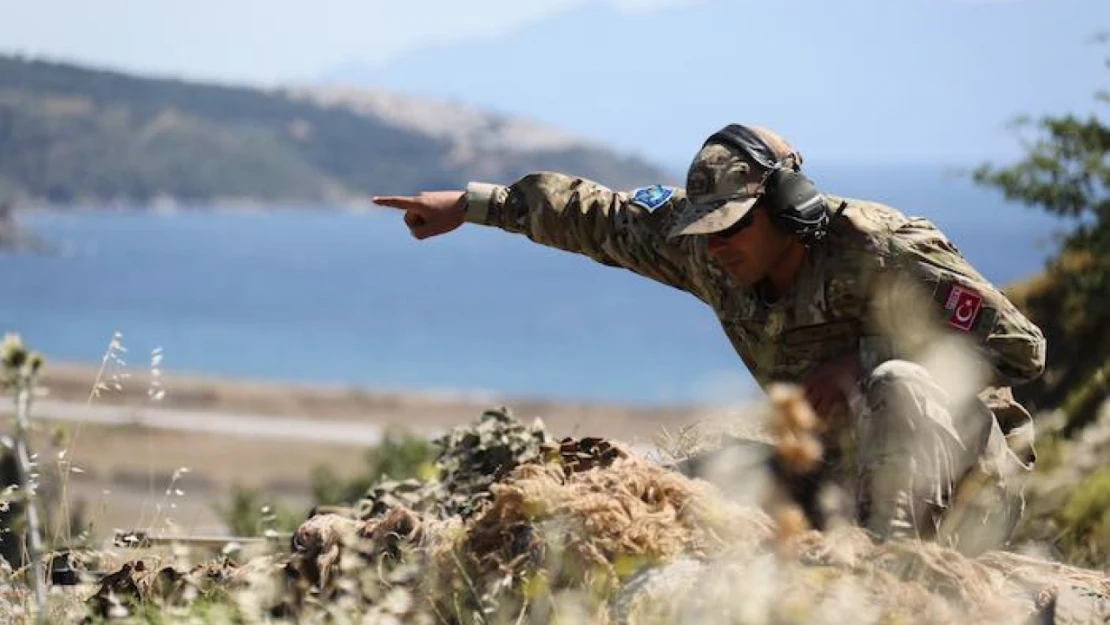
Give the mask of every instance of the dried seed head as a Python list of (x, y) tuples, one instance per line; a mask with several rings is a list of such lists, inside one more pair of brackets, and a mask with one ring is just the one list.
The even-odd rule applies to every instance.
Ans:
[(797, 505), (787, 504), (778, 508), (774, 514), (776, 533), (776, 543), (781, 555), (785, 552), (790, 541), (795, 537), (811, 529), (803, 511)]
[(809, 473), (817, 469), (821, 461), (823, 450), (821, 443), (811, 435), (804, 435), (800, 436), (788, 436), (780, 439), (776, 446), (778, 455), (786, 469), (792, 473), (799, 474)]
[(28, 353), (23, 343), (21, 337), (17, 334), (9, 333), (6, 334), (0, 347), (0, 360), (5, 368), (10, 372), (17, 370), (27, 361)]
[(769, 389), (768, 394), (773, 412), (773, 428), (778, 437), (788, 432), (798, 433), (816, 431), (820, 426), (820, 422), (805, 396), (800, 386), (789, 384), (776, 384)]
[(802, 397), (802, 391), (800, 386), (794, 384), (782, 383), (776, 383), (769, 386), (767, 391), (768, 397), (771, 403), (776, 409), (785, 404)]
[(780, 408), (780, 412), (782, 420), (787, 427), (795, 431), (803, 431), (810, 432), (817, 429), (819, 421), (814, 411), (808, 402), (801, 395), (788, 401)]
[(810, 473), (818, 468), (823, 454), (823, 447), (815, 432), (819, 431), (820, 422), (798, 385), (778, 384), (770, 388), (768, 393), (773, 409), (773, 424), (776, 452), (784, 467), (790, 472), (796, 474)]

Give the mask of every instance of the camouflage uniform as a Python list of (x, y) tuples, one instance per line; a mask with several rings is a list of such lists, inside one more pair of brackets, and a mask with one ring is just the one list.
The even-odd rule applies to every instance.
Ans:
[[(1020, 314), (1006, 297), (970, 266), (934, 224), (874, 202), (825, 195), (831, 208), (840, 207), (825, 241), (810, 248), (792, 289), (771, 303), (758, 290), (737, 285), (709, 256), (706, 236), (676, 236), (677, 230), (717, 231), (737, 220), (737, 212), (707, 227), (705, 215), (719, 209), (704, 209), (687, 198), (686, 191), (710, 198), (759, 180), (750, 167), (733, 168), (737, 155), (723, 146), (706, 146), (692, 164), (686, 190), (656, 185), (631, 192), (614, 191), (592, 181), (552, 172), (533, 173), (508, 186), (471, 183), (467, 189), (467, 221), (525, 235), (536, 243), (588, 256), (601, 264), (623, 268), (694, 295), (714, 310), (732, 346), (761, 386), (783, 381), (799, 383), (819, 365), (853, 351), (859, 354), (865, 370), (849, 423), (832, 434), (829, 442), (843, 453), (859, 503), (861, 522), (882, 537), (893, 534), (900, 524), (923, 536), (942, 538), (966, 551), (977, 551), (1008, 536), (1016, 519), (1017, 476), (1031, 468), (1030, 445), (1016, 440), (1032, 426), (1028, 415), (1010, 396), (1008, 387), (1037, 377), (1043, 369), (1045, 344), (1041, 331)], [(951, 336), (983, 359), (987, 376), (972, 389), (940, 385), (928, 366), (930, 350)], [(1006, 510), (1001, 523), (982, 530), (980, 512)], [(955, 500), (964, 502), (960, 510), (941, 515)], [(966, 387), (974, 368), (955, 382)]]

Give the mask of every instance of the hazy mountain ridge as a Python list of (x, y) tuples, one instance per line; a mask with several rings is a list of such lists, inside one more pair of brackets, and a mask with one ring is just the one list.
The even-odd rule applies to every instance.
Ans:
[(293, 98), (311, 102), (324, 107), (343, 109), (388, 123), (448, 143), (450, 148), (444, 155), (446, 165), (467, 171), (472, 179), (493, 180), (513, 179), (534, 170), (556, 170), (584, 175), (619, 188), (663, 181), (674, 182), (673, 178), (633, 156), (620, 156), (602, 146), (526, 119), (500, 115), (462, 104), (364, 89), (329, 86), (293, 89), (288, 92)]
[(159, 78), (148, 78), (66, 64), (0, 56), (0, 198), (23, 203), (80, 204), (126, 203), (142, 204), (163, 199), (200, 203), (231, 199), (259, 202), (342, 202), (371, 193), (410, 193), (421, 189), (459, 187), (470, 180), (508, 181), (535, 169), (558, 169), (627, 186), (659, 181), (661, 171), (642, 160), (626, 157), (526, 121), (493, 116), (474, 109), (368, 91), (263, 90)]
[(371, 85), (417, 95), (456, 99), (507, 114), (527, 113), (610, 145), (633, 150), (672, 169), (684, 169), (700, 140), (724, 124), (735, 121), (771, 126), (791, 140), (812, 165), (823, 163), (880, 165), (888, 162), (966, 165), (1016, 155), (1020, 147), (1008, 125), (1015, 116), (1090, 110), (1092, 85), (1102, 80), (1104, 50), (1092, 42), (1110, 19), (1110, 4), (1100, 0), (1059, 0), (1055, 2), (977, 2), (844, 0), (836, 3), (803, 0), (795, 3), (703, 2), (679, 4), (655, 11), (628, 11), (600, 2), (585, 3), (489, 37), (477, 37), (418, 47), (385, 62), (359, 64), (355, 59), (319, 73), (319, 82)]

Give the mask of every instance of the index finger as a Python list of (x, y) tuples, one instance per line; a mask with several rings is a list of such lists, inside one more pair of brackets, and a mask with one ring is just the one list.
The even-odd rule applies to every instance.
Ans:
[(406, 210), (419, 210), (424, 207), (417, 197), (411, 196), (374, 196), (370, 199), (376, 204), (383, 206)]

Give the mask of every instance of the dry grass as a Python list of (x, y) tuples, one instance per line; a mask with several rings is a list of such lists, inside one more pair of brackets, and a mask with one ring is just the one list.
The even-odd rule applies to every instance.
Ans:
[(565, 535), (565, 544), (560, 545), (566, 570), (595, 573), (603, 571), (609, 584), (616, 584), (628, 573), (627, 568), (665, 561), (682, 554), (705, 558), (743, 542), (762, 540), (771, 533), (771, 523), (763, 513), (724, 501), (712, 486), (699, 480), (692, 480), (633, 456), (625, 456), (604, 469), (565, 476), (560, 467), (547, 465), (523, 465), (503, 484), (492, 486), (493, 504), (473, 526), (465, 550), (477, 560), (479, 574), (488, 573), (490, 567), (504, 568), (524, 555), (516, 552), (510, 534), (517, 528), (554, 520)]
[[(142, 570), (120, 570), (111, 593), (90, 594), (106, 612), (139, 614), (141, 622), (251, 622), (278, 613), (301, 622), (321, 622), (326, 615), (353, 622), (500, 623), (504, 622), (677, 623), (1024, 623), (1061, 591), (1071, 588), (1110, 599), (1110, 578), (1098, 573), (1011, 554), (993, 552), (974, 561), (934, 544), (906, 540), (876, 545), (858, 529), (844, 528), (825, 534), (806, 531), (791, 538), (791, 550), (779, 550), (772, 521), (763, 513), (726, 502), (711, 485), (682, 477), (631, 455), (571, 475), (559, 464), (522, 465), (492, 489), (495, 497), (487, 510), (466, 522), (458, 518), (436, 520), (396, 508), (384, 517), (362, 521), (330, 515), (316, 517), (297, 531), (295, 555), (254, 557), (247, 566), (183, 565), (145, 557)], [(129, 593), (144, 597), (157, 619), (128, 601)], [(56, 613), (77, 614), (73, 596), (65, 608), (54, 595)]]
[[(115, 572), (94, 589), (52, 589), (49, 612), (53, 620), (72, 623), (87, 613), (137, 622), (180, 623), (250, 622), (583, 623), (878, 623), (1025, 622), (1054, 601), (1067, 599), (1068, 610), (1085, 609), (1084, 597), (1110, 602), (1110, 579), (1099, 573), (996, 552), (974, 561), (934, 544), (900, 540), (877, 546), (858, 529), (840, 527), (826, 534), (810, 531), (788, 500), (764, 510), (735, 502), (711, 483), (682, 476), (615, 443), (578, 446), (565, 444), (514, 469), (489, 487), (490, 500), (472, 516), (436, 518), (394, 506), (382, 516), (361, 521), (332, 515), (315, 516), (295, 533), (291, 553), (243, 554), (241, 560), (202, 559), (192, 552), (97, 551), (89, 555)], [(98, 451), (72, 484), (93, 484), (124, 469), (109, 462), (136, 456), (136, 435), (147, 441), (146, 474), (166, 481), (145, 494), (144, 506), (160, 501), (148, 523), (160, 526), (201, 473), (180, 474), (177, 469), (187, 464), (213, 472), (207, 487), (213, 490), (248, 476), (265, 485), (305, 474), (295, 462), (272, 463), (274, 457), (305, 459), (305, 444), (250, 445), (256, 456), (247, 456), (238, 442), (127, 427), (85, 427), (80, 443)], [(770, 442), (789, 471), (809, 473), (820, 456), (819, 425), (795, 392), (773, 392), (765, 412), (746, 422), (716, 418), (678, 429), (668, 453), (679, 459), (734, 436)], [(29, 592), (16, 571), (0, 573), (0, 620), (29, 623)], [(335, 448), (324, 453), (359, 460), (354, 450)], [(186, 459), (177, 453), (207, 446), (206, 454)], [(768, 475), (752, 475), (744, 479), (767, 481)]]

